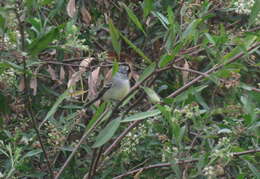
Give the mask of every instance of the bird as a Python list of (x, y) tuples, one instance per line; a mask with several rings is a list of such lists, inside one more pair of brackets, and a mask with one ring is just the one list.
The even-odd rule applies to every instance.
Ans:
[(103, 100), (106, 101), (119, 101), (123, 99), (128, 93), (130, 90), (130, 83), (128, 75), (129, 71), (129, 66), (127, 65), (120, 65), (118, 70), (112, 78), (110, 82), (105, 84), (105, 87), (108, 88), (107, 90), (102, 97)]

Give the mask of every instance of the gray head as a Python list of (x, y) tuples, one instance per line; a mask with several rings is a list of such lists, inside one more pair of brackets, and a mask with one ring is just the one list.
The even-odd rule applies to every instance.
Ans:
[(124, 78), (128, 78), (129, 68), (129, 66), (127, 65), (120, 65), (118, 71), (115, 75), (115, 77), (120, 77), (126, 79)]

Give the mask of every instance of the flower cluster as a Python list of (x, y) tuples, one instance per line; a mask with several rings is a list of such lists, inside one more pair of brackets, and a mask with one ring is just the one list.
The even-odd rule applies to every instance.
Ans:
[(15, 84), (16, 82), (16, 77), (14, 69), (10, 68), (11, 69), (8, 69), (4, 71), (2, 71), (4, 72), (0, 74), (0, 81), (2, 82), (6, 82), (4, 83), (8, 86), (11, 86)]
[(191, 119), (192, 118), (200, 115), (202, 111), (200, 111), (199, 106), (197, 103), (191, 103), (193, 104), (189, 104), (185, 106), (181, 109), (175, 109), (174, 111), (174, 115), (179, 116), (181, 116), (187, 119)]
[(217, 144), (211, 155), (211, 158), (214, 159), (223, 159), (228, 161), (232, 156), (233, 158), (233, 153), (231, 151), (231, 142), (229, 138), (225, 137), (224, 137), (220, 139)]
[(210, 177), (215, 176), (214, 167), (212, 166), (208, 166), (204, 168), (203, 171), (204, 175)]
[(136, 151), (136, 146), (140, 143), (140, 139), (143, 139), (141, 138), (147, 135), (147, 127), (143, 124), (141, 124), (137, 127), (139, 128), (134, 128), (131, 132), (130, 131), (122, 141), (122, 149), (121, 147), (122, 152), (127, 152), (125, 153), (134, 152)]
[[(251, 10), (255, 2), (255, 0), (237, 0), (234, 4), (235, 8), (235, 12), (239, 14), (244, 14), (249, 15), (251, 12)], [(256, 25), (259, 25), (260, 23), (259, 18), (260, 20), (260, 14), (259, 12), (257, 18), (256, 16), (257, 22), (256, 20)]]
[(50, 122), (47, 122), (44, 124), (47, 130), (49, 131), (48, 135), (49, 139), (48, 137), (48, 143), (53, 145), (54, 146), (59, 146), (63, 145), (63, 144), (66, 139), (66, 135), (68, 132), (64, 127), (64, 130), (62, 130), (58, 129), (55, 125)]

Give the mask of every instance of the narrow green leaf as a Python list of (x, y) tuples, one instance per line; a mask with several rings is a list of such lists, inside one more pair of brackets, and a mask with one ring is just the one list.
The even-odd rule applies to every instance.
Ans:
[(0, 32), (3, 33), (5, 32), (5, 19), (1, 14), (0, 16)]
[(202, 21), (202, 19), (196, 19), (191, 22), (183, 33), (182, 35), (182, 39), (184, 39), (189, 38), (189, 37), (194, 35), (195, 31), (195, 30), (197, 27)]
[(168, 17), (168, 21), (170, 25), (170, 26), (174, 25), (174, 14), (171, 7), (169, 6), (168, 5), (167, 11)]
[(95, 148), (99, 147), (103, 145), (111, 139), (116, 131), (120, 125), (120, 120), (122, 119), (118, 118), (114, 120), (113, 120), (103, 129), (101, 131), (97, 137), (96, 138), (94, 145), (91, 147)]
[(153, 8), (153, 2), (154, 4), (153, 0), (144, 0), (143, 4), (144, 18), (146, 18)]
[(245, 51), (243, 52), (247, 53), (246, 49), (247, 49), (254, 43), (257, 38), (258, 37), (253, 35), (249, 35), (245, 38), (240, 40), (241, 43), (243, 43), (230, 51), (232, 52), (230, 52), (223, 57), (223, 61), (225, 62), (233, 57), (242, 51)]
[(160, 98), (158, 94), (152, 89), (147, 87), (145, 87), (143, 88), (146, 93), (153, 104), (154, 103), (159, 103), (160, 102)]
[(140, 82), (144, 80), (155, 71), (156, 63), (153, 63), (149, 65), (143, 72), (140, 76), (138, 80), (138, 82)]
[(44, 35), (42, 37), (38, 38), (31, 43), (28, 49), (29, 54), (33, 56), (35, 56), (43, 50), (47, 48), (50, 43), (58, 37), (59, 28), (55, 28), (53, 29)]
[(52, 107), (48, 112), (46, 116), (40, 125), (39, 128), (41, 127), (43, 123), (47, 121), (50, 117), (54, 115), (57, 110), (59, 105), (61, 104), (63, 100), (67, 98), (69, 95), (69, 93), (67, 89), (63, 94), (59, 96), (57, 100)]
[(5, 114), (5, 115), (10, 113), (11, 111), (10, 106), (8, 104), (8, 98), (3, 94), (2, 93), (0, 90), (0, 114), (3, 113), (1, 114)]
[(254, 0), (254, 4), (251, 10), (251, 13), (249, 19), (249, 25), (253, 25), (256, 21), (259, 21), (259, 17), (258, 16), (260, 12), (260, 0)]
[(102, 103), (95, 112), (94, 116), (92, 118), (88, 124), (86, 128), (86, 132), (87, 131), (93, 127), (93, 126), (99, 118), (104, 111), (106, 106), (105, 103)]
[(169, 22), (167, 18), (168, 17), (166, 17), (162, 14), (158, 12), (152, 12), (153, 15), (159, 19), (163, 26), (167, 29), (168, 29)]
[(208, 33), (204, 33), (207, 38), (211, 44), (212, 43), (214, 46), (216, 43), (212, 36)]
[(41, 149), (37, 149), (35, 150), (30, 151), (23, 156), (23, 158), (31, 157), (36, 155), (43, 152), (42, 151)]
[(114, 62), (112, 70), (112, 76), (114, 76), (117, 71), (118, 73), (119, 66), (120, 65), (116, 62)]
[(191, 88), (186, 91), (185, 91), (181, 94), (174, 98), (175, 103), (176, 102), (179, 102), (187, 100), (189, 97), (189, 96), (193, 96), (198, 93), (199, 93), (203, 90), (209, 86), (207, 85), (204, 85), (200, 86)]
[(172, 61), (175, 55), (164, 54), (161, 58), (159, 62), (159, 66), (160, 68), (164, 67), (171, 61)]
[(179, 43), (176, 45), (175, 46), (173, 50), (172, 50), (170, 54), (164, 54), (161, 58), (159, 62), (159, 67), (161, 67), (161, 68), (166, 66), (167, 65), (173, 60), (174, 60), (175, 57), (183, 47), (184, 45), (184, 43), (180, 43), (182, 42)]
[(129, 38), (125, 37), (121, 32), (120, 35), (129, 46), (139, 55), (148, 63), (152, 63), (152, 62), (142, 51), (129, 40), (127, 39)]
[(122, 122), (129, 122), (133, 121), (142, 120), (147, 118), (156, 116), (160, 114), (161, 113), (160, 110), (154, 110), (146, 112), (141, 112), (128, 117), (121, 121)]
[(244, 160), (247, 164), (249, 168), (257, 179), (259, 179), (260, 178), (260, 174), (258, 169), (248, 161), (246, 160)]
[(120, 3), (125, 9), (129, 17), (138, 28), (146, 35), (146, 34), (142, 25), (135, 14), (134, 13), (131, 9), (127, 7), (124, 3), (120, 2)]
[(120, 36), (118, 31), (114, 25), (111, 19), (109, 21), (109, 30), (112, 41), (112, 43), (113, 47), (119, 57), (120, 54), (121, 48), (121, 43), (120, 45), (119, 38)]

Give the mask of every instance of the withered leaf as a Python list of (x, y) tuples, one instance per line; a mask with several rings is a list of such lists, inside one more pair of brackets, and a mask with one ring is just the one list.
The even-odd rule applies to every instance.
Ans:
[[(182, 76), (184, 84), (186, 84), (188, 82), (189, 78), (189, 72), (184, 70), (182, 72)], [(183, 66), (183, 68), (188, 70), (189, 68), (189, 64), (185, 59), (185, 62)]]
[(81, 9), (82, 20), (86, 23), (85, 24), (89, 25), (91, 21), (92, 18), (88, 10), (83, 6)]
[(50, 74), (51, 75), (51, 79), (56, 81), (57, 79), (56, 73), (55, 72), (53, 68), (49, 65), (48, 64), (48, 69), (47, 70)]
[(65, 71), (63, 66), (61, 66), (60, 71), (60, 78), (58, 78), (62, 81), (64, 81), (65, 77)]
[(78, 71), (74, 73), (73, 73), (69, 80), (67, 84), (67, 87), (70, 88), (76, 84), (80, 79), (82, 72)]
[(90, 57), (87, 58), (81, 61), (79, 69), (79, 71), (84, 72), (85, 72), (87, 67), (89, 66), (91, 62), (94, 58)]
[(76, 12), (75, 0), (69, 0), (68, 4), (67, 5), (67, 12), (68, 14), (71, 18), (75, 16)]
[(99, 78), (100, 67), (99, 67), (93, 71), (90, 75), (88, 81), (88, 88), (89, 86), (88, 95), (88, 99), (90, 99), (90, 100), (94, 98), (97, 94), (97, 90), (99, 82), (98, 80)]
[(33, 96), (35, 96), (37, 92), (37, 78), (35, 77), (33, 77), (30, 82), (30, 88), (33, 89)]
[(18, 89), (21, 91), (24, 91), (25, 87), (25, 82), (24, 77), (21, 77), (21, 79), (19, 83)]

